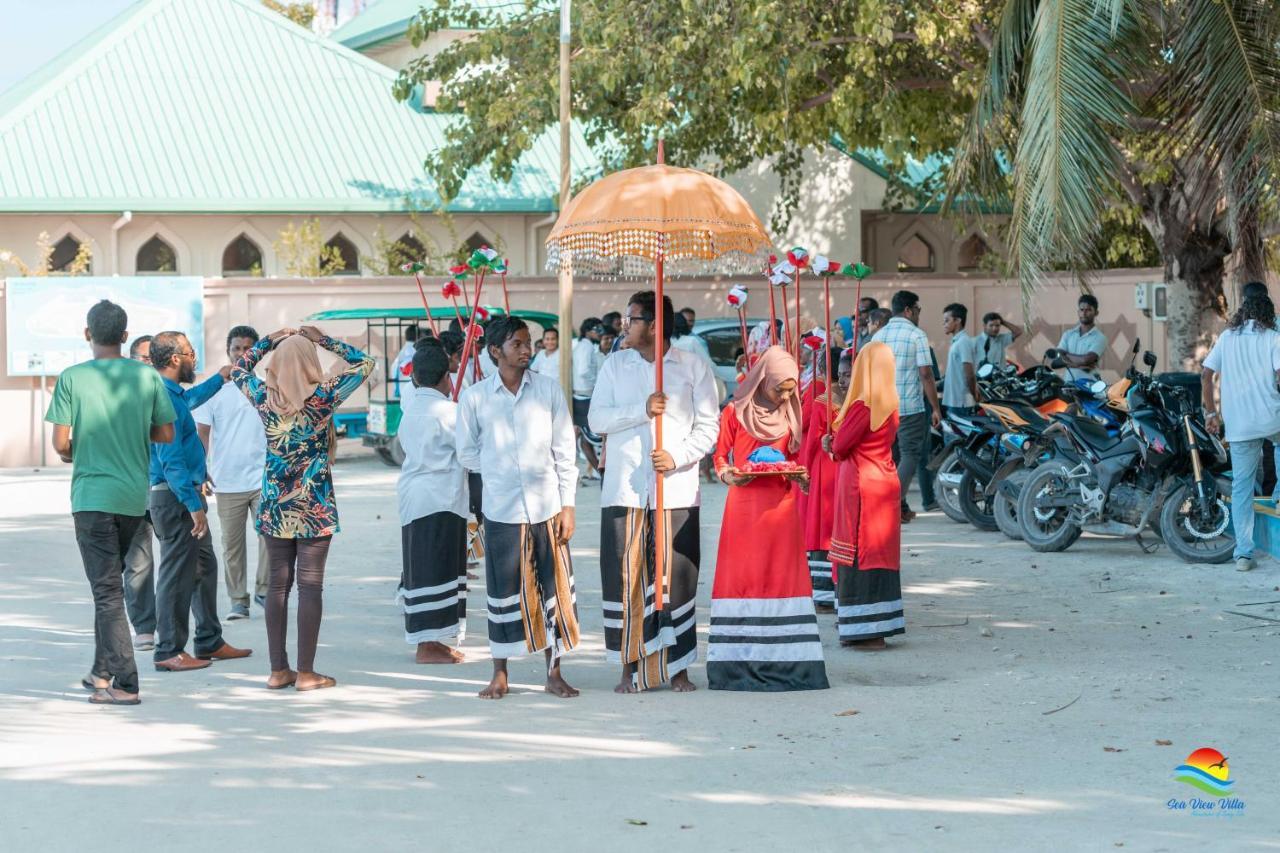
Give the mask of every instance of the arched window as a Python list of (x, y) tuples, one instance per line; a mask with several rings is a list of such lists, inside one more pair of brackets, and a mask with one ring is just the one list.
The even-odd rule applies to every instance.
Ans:
[(49, 271), (76, 274), (89, 273), (88, 257), (81, 259), (82, 243), (74, 235), (67, 234), (53, 246), (49, 262)]
[(933, 247), (917, 234), (913, 234), (903, 245), (898, 253), (897, 268), (899, 272), (931, 272), (935, 270), (935, 259)]
[(479, 232), (475, 232), (466, 240), (465, 245), (469, 253), (486, 246), (491, 247), (494, 245), (493, 241), (483, 235)]
[(328, 274), (337, 275), (358, 275), (360, 271), (359, 266), (359, 253), (354, 243), (343, 234), (339, 232), (325, 244), (325, 248), (336, 251), (337, 265), (330, 270)]
[(263, 259), (261, 249), (244, 234), (240, 234), (224, 249), (221, 267), (223, 276), (232, 276), (261, 275), (263, 271)]
[(976, 233), (971, 235), (960, 245), (958, 256), (958, 268), (962, 271), (970, 271), (979, 269), (982, 265), (983, 258), (990, 252), (990, 246)]
[(414, 262), (425, 262), (427, 258), (427, 251), (423, 243), (413, 233), (405, 233), (390, 246), (388, 261), (388, 271), (393, 274), (402, 274), (402, 265)]
[(177, 260), (175, 250), (157, 234), (143, 244), (136, 255), (136, 272), (141, 273), (177, 273)]

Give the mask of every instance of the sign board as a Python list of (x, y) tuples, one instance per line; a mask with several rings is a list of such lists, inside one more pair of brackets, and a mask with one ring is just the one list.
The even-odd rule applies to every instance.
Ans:
[(91, 359), (92, 353), (84, 335), (87, 312), (98, 300), (107, 299), (123, 307), (127, 314), (130, 339), (167, 330), (183, 331), (190, 339), (199, 365), (204, 365), (203, 278), (153, 275), (132, 277), (86, 277), (56, 276), (7, 279), (5, 294), (8, 376), (57, 375), (68, 366)]

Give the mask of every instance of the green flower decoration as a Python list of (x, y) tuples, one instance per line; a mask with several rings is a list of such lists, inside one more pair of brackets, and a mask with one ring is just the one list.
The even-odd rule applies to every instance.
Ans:
[(847, 277), (852, 277), (860, 281), (873, 273), (873, 269), (861, 262), (847, 264), (841, 269), (840, 274)]

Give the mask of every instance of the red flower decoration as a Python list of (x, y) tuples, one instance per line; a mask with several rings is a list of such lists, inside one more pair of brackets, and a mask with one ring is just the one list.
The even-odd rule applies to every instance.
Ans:
[(400, 371), (401, 375), (406, 377), (411, 375), (413, 367), (411, 362), (401, 365)]
[(828, 267), (827, 272), (831, 274), (837, 273), (841, 268), (841, 264), (837, 261), (828, 261)]
[(777, 263), (777, 256), (772, 254), (768, 258), (768, 264), (771, 266)]
[(802, 269), (808, 265), (809, 259), (807, 253), (803, 252), (789, 251), (787, 254), (788, 261), (796, 267)]
[(490, 313), (484, 306), (475, 306), (474, 313), (475, 319), (479, 321), (485, 321), (489, 319)]
[(462, 294), (461, 288), (456, 281), (450, 280), (442, 287), (442, 296), (449, 299), (455, 299)]
[(456, 265), (449, 268), (450, 273), (454, 275), (465, 273), (469, 270), (468, 266), (464, 264), (459, 264), (461, 265)]

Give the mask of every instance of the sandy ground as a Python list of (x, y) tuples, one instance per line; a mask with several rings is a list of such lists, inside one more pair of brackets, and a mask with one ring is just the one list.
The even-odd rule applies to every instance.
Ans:
[[(1280, 623), (1229, 615), (1232, 609), (1280, 620), (1280, 568), (1268, 560), (1253, 574), (1181, 563), (1163, 552), (1144, 557), (1132, 542), (1086, 538), (1064, 555), (1036, 555), (1020, 544), (930, 515), (904, 530), (904, 580), (908, 633), (883, 654), (856, 653), (836, 645), (833, 617), (822, 617), (831, 691), (778, 695), (722, 693), (614, 695), (617, 672), (603, 660), (598, 565), (598, 488), (582, 488), (574, 549), (584, 643), (565, 665), (582, 698), (562, 701), (541, 692), (541, 661), (513, 662), (514, 695), (494, 704), (474, 697), (489, 675), (481, 587), (471, 596), (465, 665), (417, 667), (392, 600), (400, 568), (394, 471), (368, 456), (343, 460), (336, 481), (344, 527), (331, 552), (318, 668), (339, 678), (339, 688), (315, 693), (268, 692), (263, 614), (224, 625), (229, 641), (256, 649), (253, 657), (191, 674), (159, 674), (141, 654), (144, 705), (131, 709), (91, 708), (77, 684), (91, 661), (91, 601), (72, 536), (66, 472), (0, 471), (0, 818), (6, 850), (438, 850), (510, 848), (725, 850), (947, 849), (1104, 850), (1279, 849)], [(1202, 745), (1227, 755), (1243, 813), (1176, 811), (1169, 800), (1211, 799), (1172, 779), (1173, 768)], [(711, 486), (705, 496), (700, 623), (705, 624), (724, 489)]]

